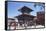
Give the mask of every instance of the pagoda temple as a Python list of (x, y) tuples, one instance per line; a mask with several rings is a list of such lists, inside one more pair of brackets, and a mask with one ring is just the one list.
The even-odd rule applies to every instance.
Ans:
[(34, 25), (33, 20), (35, 16), (31, 15), (30, 16), (30, 12), (34, 11), (26, 6), (23, 7), (17, 11), (20, 11), (22, 14), (15, 17), (18, 19), (18, 23), (19, 23), (21, 27), (23, 23), (24, 25), (25, 26), (30, 26)]

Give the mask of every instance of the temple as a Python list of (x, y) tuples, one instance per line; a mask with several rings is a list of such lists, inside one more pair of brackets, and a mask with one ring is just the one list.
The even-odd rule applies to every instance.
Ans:
[(21, 27), (24, 23), (24, 26), (30, 26), (34, 25), (33, 20), (35, 16), (31, 15), (30, 16), (30, 12), (34, 11), (33, 10), (25, 6), (18, 10), (19, 11), (23, 14), (16, 16), (17, 20), (18, 18), (18, 22), (20, 25)]

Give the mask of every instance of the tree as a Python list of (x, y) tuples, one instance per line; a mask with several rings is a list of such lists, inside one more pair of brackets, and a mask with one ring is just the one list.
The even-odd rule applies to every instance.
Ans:
[(37, 6), (41, 7), (40, 10), (45, 9), (45, 3), (34, 3), (34, 7), (36, 8)]

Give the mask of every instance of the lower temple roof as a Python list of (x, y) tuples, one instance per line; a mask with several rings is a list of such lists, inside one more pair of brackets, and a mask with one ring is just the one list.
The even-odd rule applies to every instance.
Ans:
[(31, 15), (23, 14), (16, 16), (16, 18), (21, 19), (26, 18), (24, 19), (28, 18), (27, 19), (33, 18), (32, 19), (36, 16)]

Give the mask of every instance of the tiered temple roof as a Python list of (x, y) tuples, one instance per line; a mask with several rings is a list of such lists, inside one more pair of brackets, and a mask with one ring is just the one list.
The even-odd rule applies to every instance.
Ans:
[[(35, 16), (29, 14), (28, 13), (29, 13), (33, 11), (33, 10), (25, 6), (21, 8), (20, 12), (22, 12), (22, 14), (17, 16), (16, 17), (16, 18), (21, 19), (33, 19)], [(24, 13), (26, 13), (28, 14), (26, 14)]]

